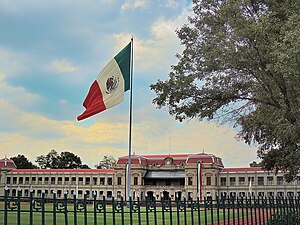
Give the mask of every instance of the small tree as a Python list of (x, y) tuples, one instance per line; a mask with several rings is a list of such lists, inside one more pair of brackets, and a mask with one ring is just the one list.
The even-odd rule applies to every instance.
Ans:
[(9, 158), (12, 160), (13, 160), (18, 169), (36, 169), (37, 167), (36, 165), (32, 164), (33, 163), (29, 161), (24, 155), (18, 154), (17, 156)]
[(82, 164), (80, 157), (71, 152), (65, 151), (58, 154), (56, 150), (52, 150), (45, 156), (46, 155), (41, 155), (36, 158), (36, 161), (41, 168), (46, 168), (57, 169), (59, 168), (64, 169), (68, 169), (81, 168)]
[(114, 167), (116, 163), (116, 159), (112, 156), (108, 155), (104, 155), (103, 160), (98, 163), (100, 164), (96, 164), (95, 167), (98, 169), (107, 169), (114, 168)]

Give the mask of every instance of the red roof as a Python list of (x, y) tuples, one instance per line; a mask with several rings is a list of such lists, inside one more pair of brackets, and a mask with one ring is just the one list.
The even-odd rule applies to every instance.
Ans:
[(223, 172), (264, 172), (264, 170), (262, 168), (258, 167), (249, 167), (245, 168), (224, 168), (220, 171)]
[(113, 173), (116, 171), (113, 169), (14, 169), (9, 172), (16, 173)]
[[(178, 165), (181, 163), (187, 163), (185, 164), (194, 163), (198, 163), (196, 162), (200, 161), (203, 163), (211, 164), (213, 163), (222, 167), (223, 167), (222, 159), (211, 154), (201, 153), (199, 154), (172, 154), (150, 155), (132, 155), (131, 158), (131, 163), (134, 164), (150, 165), (155, 163), (160, 165), (164, 164), (164, 160), (167, 158), (172, 158), (173, 160), (173, 164)], [(118, 160), (116, 164), (120, 165), (125, 164), (128, 162), (128, 156), (123, 156), (118, 158)]]
[(13, 169), (17, 168), (14, 162), (12, 162), (14, 161), (6, 157), (1, 159), (0, 160), (0, 168), (9, 168)]

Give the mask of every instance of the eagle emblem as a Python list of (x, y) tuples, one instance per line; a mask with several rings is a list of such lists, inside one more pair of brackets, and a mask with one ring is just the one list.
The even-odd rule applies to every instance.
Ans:
[(118, 86), (119, 82), (119, 77), (111, 76), (113, 77), (109, 77), (106, 82), (106, 90), (107, 88), (106, 93), (109, 94), (110, 94), (116, 90)]

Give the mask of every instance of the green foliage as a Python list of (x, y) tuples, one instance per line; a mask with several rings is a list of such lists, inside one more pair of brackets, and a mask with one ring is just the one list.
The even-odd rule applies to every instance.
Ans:
[(17, 156), (9, 158), (14, 161), (14, 162), (17, 167), (17, 169), (36, 169), (37, 167), (36, 165), (32, 164), (33, 163), (29, 161), (24, 155), (18, 154)]
[(258, 162), (254, 161), (248, 165), (251, 167), (261, 167), (262, 166), (261, 163), (256, 163)]
[(114, 168), (114, 167), (116, 163), (116, 159), (112, 156), (108, 155), (104, 155), (103, 160), (98, 163), (100, 164), (96, 164), (95, 167), (98, 169), (107, 169)]
[(287, 171), (287, 179), (292, 180), (300, 170), (300, 155), (299, 151), (300, 133), (300, 1), (290, 0), (193, 0), (193, 6), (194, 16), (189, 18), (189, 23), (176, 32), (185, 48), (182, 54), (177, 55), (179, 60), (178, 64), (172, 67), (168, 80), (164, 81), (159, 80), (149, 87), (156, 92), (157, 96), (153, 101), (159, 108), (168, 107), (169, 113), (180, 121), (191, 118), (206, 119), (216, 119), (220, 122), (230, 122), (240, 131), (238, 136), (247, 143), (259, 145), (258, 156), (262, 158), (262, 166), (268, 170), (273, 169)]
[(299, 212), (290, 210), (288, 211), (278, 212), (270, 217), (267, 222), (267, 225), (281, 224), (284, 225), (295, 225), (299, 224), (300, 218)]
[(82, 162), (79, 156), (78, 156), (73, 153), (67, 151), (63, 152), (59, 155), (56, 150), (51, 150), (46, 156), (42, 155), (38, 156), (36, 159), (37, 164), (42, 168), (61, 169), (68, 169), (81, 168), (82, 164)]

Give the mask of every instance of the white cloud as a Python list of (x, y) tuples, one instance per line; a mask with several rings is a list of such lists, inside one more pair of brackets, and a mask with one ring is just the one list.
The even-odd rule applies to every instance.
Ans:
[(27, 108), (29, 108), (35, 104), (37, 104), (40, 102), (41, 98), (40, 96), (27, 92), (24, 88), (20, 87), (13, 87), (9, 85), (5, 82), (5, 74), (1, 73), (0, 74), (0, 100), (2, 100), (11, 104), (21, 106)]
[(170, 8), (178, 8), (179, 4), (176, 0), (168, 0), (166, 4), (167, 7)]
[(64, 59), (56, 59), (51, 63), (51, 67), (55, 72), (62, 73), (72, 73), (78, 71), (78, 68), (70, 62), (68, 60)]
[[(172, 19), (166, 19), (162, 17), (159, 18), (152, 24), (151, 29), (152, 38), (148, 39), (141, 39), (138, 37), (134, 37), (134, 44), (135, 66), (136, 70), (141, 72), (157, 70), (164, 71), (169, 70), (171, 64), (175, 63), (175, 54), (182, 51), (183, 47), (180, 45), (180, 41), (176, 35), (175, 30), (181, 28), (187, 21), (187, 17), (190, 13), (186, 10), (183, 10), (181, 14), (177, 17)], [(119, 50), (130, 39), (131, 35), (126, 33), (122, 33), (114, 36), (117, 41)]]
[(14, 52), (0, 46), (0, 73), (5, 74), (8, 76), (12, 76), (28, 70), (28, 66), (30, 63), (32, 59), (31, 58), (28, 54), (21, 52)]
[(123, 4), (122, 4), (121, 8), (122, 10), (133, 9), (138, 9), (136, 8), (145, 9), (147, 7), (148, 3), (148, 1), (146, 0), (128, 0)]

